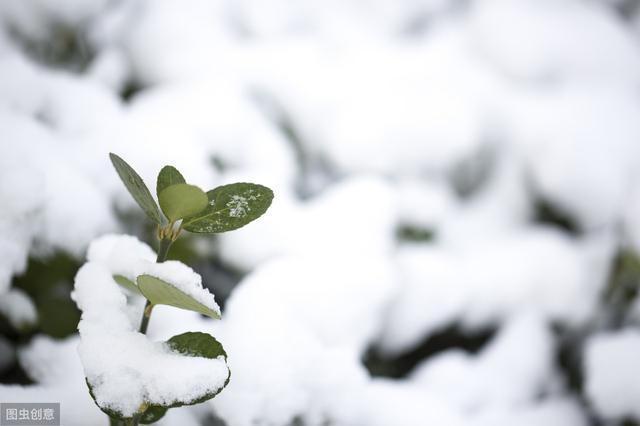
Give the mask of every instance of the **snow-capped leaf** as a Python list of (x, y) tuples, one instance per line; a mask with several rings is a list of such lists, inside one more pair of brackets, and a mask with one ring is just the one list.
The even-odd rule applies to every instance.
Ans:
[(181, 184), (186, 183), (185, 179), (179, 171), (173, 166), (168, 165), (163, 167), (159, 173), (157, 179), (157, 183), (156, 192), (159, 198), (160, 191), (161, 192), (168, 187), (177, 184)]
[(130, 166), (121, 158), (115, 154), (111, 153), (109, 155), (112, 163), (122, 181), (129, 192), (140, 207), (144, 210), (148, 217), (158, 224), (162, 224), (162, 218), (158, 207), (149, 190), (140, 176), (136, 173), (134, 169)]
[[(226, 363), (227, 355), (221, 343), (217, 341), (214, 337), (206, 333), (200, 332), (188, 332), (174, 336), (167, 341), (168, 346), (174, 351), (186, 356), (193, 357), (201, 357), (211, 359), (216, 359), (222, 355)], [(230, 377), (230, 371), (227, 366), (228, 374), (227, 379), (220, 388), (213, 392), (206, 393), (201, 397), (186, 403), (175, 402), (168, 407), (176, 407), (184, 405), (192, 405), (200, 403), (215, 397), (229, 383)]]
[(207, 196), (201, 189), (196, 186), (182, 183), (167, 187), (159, 193), (158, 197), (161, 208), (165, 215), (171, 222), (179, 219), (197, 214), (206, 208), (208, 201)]
[(261, 185), (250, 183), (233, 183), (235, 184), (224, 185), (207, 192), (209, 202), (206, 208), (197, 214), (185, 219), (181, 227), (188, 231), (198, 233), (219, 233), (237, 229), (249, 223), (264, 214), (271, 204), (274, 195), (271, 189)]
[(147, 274), (138, 277), (137, 280), (139, 291), (153, 304), (163, 304), (197, 312), (215, 319), (220, 319), (220, 315), (210, 307), (202, 303), (170, 283)]

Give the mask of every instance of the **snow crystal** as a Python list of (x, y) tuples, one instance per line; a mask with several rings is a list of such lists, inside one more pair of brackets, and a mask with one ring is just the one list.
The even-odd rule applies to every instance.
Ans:
[(228, 214), (232, 217), (244, 217), (250, 209), (248, 201), (246, 198), (238, 195), (232, 195), (231, 200), (227, 202), (226, 207), (230, 209)]

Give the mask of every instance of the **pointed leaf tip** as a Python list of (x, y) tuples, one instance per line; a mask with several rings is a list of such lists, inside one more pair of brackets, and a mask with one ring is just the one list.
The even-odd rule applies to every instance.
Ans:
[(162, 304), (196, 312), (210, 317), (216, 319), (220, 319), (220, 314), (210, 307), (200, 302), (170, 283), (150, 275), (145, 274), (137, 277), (138, 290), (153, 304)]
[(158, 175), (157, 179), (157, 183), (156, 192), (158, 196), (165, 189), (170, 186), (177, 184), (186, 183), (185, 179), (179, 171), (175, 167), (168, 165), (162, 168)]
[(124, 185), (137, 203), (147, 215), (151, 219), (158, 224), (162, 224), (162, 218), (158, 207), (156, 203), (144, 182), (135, 170), (120, 157), (113, 153), (110, 153), (109, 156), (114, 167)]

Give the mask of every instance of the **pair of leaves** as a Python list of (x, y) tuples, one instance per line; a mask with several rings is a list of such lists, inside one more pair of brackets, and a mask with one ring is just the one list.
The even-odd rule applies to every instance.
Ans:
[[(158, 175), (156, 191), (161, 210), (170, 222), (183, 219), (182, 229), (196, 233), (220, 233), (240, 228), (264, 214), (272, 202), (273, 192), (267, 187), (250, 183), (237, 183), (221, 186), (206, 193), (196, 186), (187, 184), (183, 176), (175, 167), (165, 166)], [(110, 158), (118, 174), (132, 196), (148, 217), (159, 225), (163, 225), (163, 219), (158, 206), (140, 176), (120, 157), (111, 153)]]
[[(169, 348), (174, 352), (183, 356), (196, 357), (202, 357), (210, 359), (215, 359), (222, 355), (226, 363), (227, 355), (222, 345), (212, 336), (206, 333), (198, 332), (189, 332), (174, 336), (166, 342)], [(229, 383), (230, 377), (230, 372), (227, 368), (228, 374), (225, 383), (218, 389), (212, 392), (204, 393), (195, 399), (188, 401), (174, 401), (165, 405), (149, 405), (139, 418), (140, 424), (151, 424), (163, 417), (168, 409), (188, 405), (194, 405), (210, 399), (216, 396)], [(122, 414), (106, 407), (101, 407), (97, 402), (90, 383), (86, 380), (90, 394), (100, 409), (114, 419), (127, 420)]]
[(154, 305), (160, 304), (172, 306), (179, 308), (196, 312), (210, 317), (216, 319), (220, 319), (219, 314), (215, 311), (196, 300), (173, 285), (165, 281), (150, 275), (145, 274), (137, 277), (137, 284), (121, 275), (116, 275), (112, 278), (119, 284), (132, 292), (141, 294)]

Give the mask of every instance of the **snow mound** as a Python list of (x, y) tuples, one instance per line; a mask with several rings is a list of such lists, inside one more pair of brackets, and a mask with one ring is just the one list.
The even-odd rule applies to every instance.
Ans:
[(142, 242), (135, 237), (126, 235), (108, 234), (95, 239), (90, 245), (87, 254), (87, 261), (99, 263), (106, 267), (114, 275), (121, 275), (133, 281), (142, 273), (149, 262), (155, 262), (156, 254), (148, 245)]
[[(132, 321), (129, 315), (126, 297), (112, 278), (112, 270), (97, 262), (88, 262), (78, 271), (72, 296), (82, 311), (82, 317), (78, 327), (81, 339), (79, 353), (87, 380), (99, 405), (127, 416), (135, 414), (144, 403), (167, 405), (178, 402), (189, 403), (207, 394), (214, 393), (223, 387), (228, 377), (228, 370), (224, 358), (210, 359), (199, 357), (187, 357), (174, 352), (164, 342), (153, 342), (137, 331), (137, 324)], [(192, 271), (185, 266), (178, 268), (173, 264), (158, 273), (166, 278), (189, 278), (189, 283), (193, 284)], [(94, 256), (100, 257), (114, 240), (107, 238), (98, 242), (91, 251)], [(150, 255), (149, 251), (128, 238), (121, 238), (119, 243), (135, 245), (144, 256)], [(112, 267), (121, 268), (130, 265), (128, 259), (125, 265), (113, 264)], [(130, 255), (135, 258), (135, 249)], [(105, 258), (113, 260), (112, 255)]]

